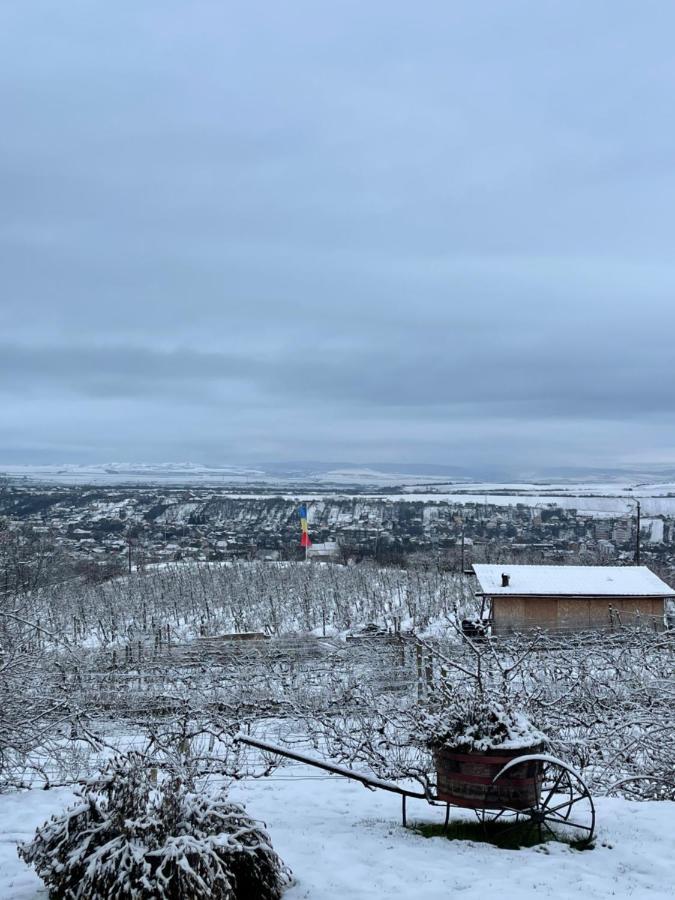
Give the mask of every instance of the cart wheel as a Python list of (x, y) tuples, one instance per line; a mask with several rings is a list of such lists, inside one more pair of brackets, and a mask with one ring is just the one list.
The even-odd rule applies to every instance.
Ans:
[(675, 782), (671, 781), (660, 776), (646, 775), (630, 776), (621, 780), (612, 785), (607, 791), (607, 796), (619, 796), (626, 799), (639, 800), (666, 800), (675, 801)]
[(595, 809), (589, 790), (580, 776), (562, 761), (547, 755), (534, 754), (515, 758), (502, 768), (492, 781), (497, 782), (506, 772), (526, 763), (536, 762), (540, 764), (539, 771), (535, 777), (539, 783), (538, 798), (536, 806), (523, 810), (504, 809), (492, 815), (491, 821), (504, 821), (505, 831), (518, 828), (523, 836), (533, 836), (542, 841), (548, 838), (566, 841), (578, 848), (586, 847), (592, 842), (595, 831)]

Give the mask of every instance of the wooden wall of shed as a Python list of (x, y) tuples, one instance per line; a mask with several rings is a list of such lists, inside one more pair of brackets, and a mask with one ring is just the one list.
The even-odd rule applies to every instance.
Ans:
[(621, 624), (626, 625), (635, 624), (641, 620), (646, 619), (658, 619), (660, 624), (664, 614), (664, 601), (655, 599), (622, 598), (617, 601), (612, 601), (612, 607), (618, 614), (620, 618)]
[[(560, 598), (558, 601), (558, 628), (562, 630), (590, 627), (590, 614), (589, 601), (570, 598)], [(604, 606), (604, 614), (609, 624), (608, 608)]]
[(553, 629), (557, 627), (558, 619), (558, 599), (545, 597), (530, 597), (524, 599), (525, 621), (525, 626), (528, 628), (539, 627), (547, 629)]
[[(529, 629), (536, 627), (549, 630), (561, 630), (608, 629), (620, 625), (650, 624), (658, 628), (663, 627), (664, 601), (650, 598), (609, 598), (605, 597), (591, 598), (523, 597), (510, 596), (493, 596), (491, 599), (494, 635)], [(610, 616), (610, 606), (613, 611)]]

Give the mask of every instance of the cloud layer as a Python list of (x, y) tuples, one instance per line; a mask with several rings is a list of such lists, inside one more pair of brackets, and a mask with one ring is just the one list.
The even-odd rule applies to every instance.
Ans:
[(675, 13), (668, 2), (612, 4), (612, 16), (581, 2), (343, 3), (59, 2), (36, 2), (0, 8), (0, 104), (4, 119), (0, 153), (0, 394), (3, 405), (0, 462), (89, 461), (128, 458), (253, 462), (302, 458), (530, 468), (619, 464), (640, 459), (675, 462), (675, 418), (672, 401), (675, 319), (675, 126), (671, 123), (675, 65), (671, 44)]

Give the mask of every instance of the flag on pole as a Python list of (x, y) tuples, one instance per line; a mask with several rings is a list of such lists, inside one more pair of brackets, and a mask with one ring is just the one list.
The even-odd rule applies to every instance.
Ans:
[(305, 504), (302, 504), (298, 510), (301, 526), (301, 535), (300, 546), (306, 548), (311, 546), (311, 541), (308, 534), (307, 508)]

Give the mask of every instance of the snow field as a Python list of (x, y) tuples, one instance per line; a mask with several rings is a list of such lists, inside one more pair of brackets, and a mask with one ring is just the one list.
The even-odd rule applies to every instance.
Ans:
[[(486, 900), (492, 895), (504, 900), (564, 900), (578, 897), (658, 900), (675, 897), (675, 857), (672, 837), (675, 824), (675, 803), (640, 803), (611, 798), (597, 798), (598, 836), (594, 851), (578, 852), (558, 843), (517, 851), (500, 850), (488, 844), (423, 837), (400, 826), (400, 797), (380, 791), (373, 792), (337, 776), (317, 775), (315, 769), (293, 766), (293, 775), (281, 767), (271, 778), (241, 782), (232, 787), (231, 798), (245, 803), (250, 814), (266, 823), (276, 850), (293, 870), (296, 881), (285, 895), (285, 900), (394, 900), (446, 900), (455, 896), (468, 900)], [(16, 842), (31, 837), (36, 826), (69, 803), (73, 795), (66, 789), (0, 795), (0, 900), (36, 900), (47, 896), (37, 876), (20, 861), (16, 853)], [(412, 799), (408, 804), (409, 821), (442, 822), (443, 810)]]

